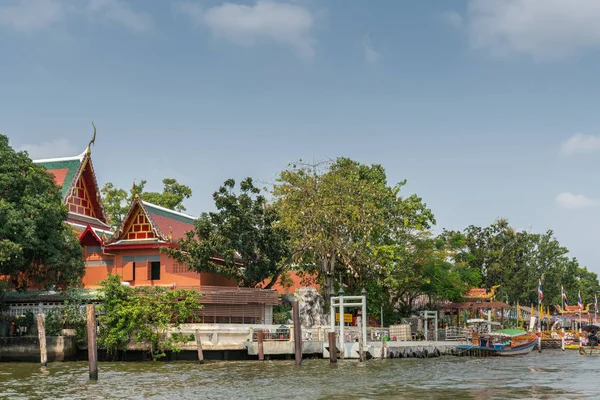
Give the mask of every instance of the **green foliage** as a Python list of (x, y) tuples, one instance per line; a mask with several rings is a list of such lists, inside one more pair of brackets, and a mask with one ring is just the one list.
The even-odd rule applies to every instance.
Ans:
[(60, 336), (62, 333), (62, 327), (61, 323), (60, 318), (56, 312), (50, 311), (45, 318), (45, 327), (47, 336)]
[(141, 189), (139, 193), (140, 197), (145, 201), (170, 209), (177, 211), (185, 211), (186, 209), (183, 203), (184, 200), (190, 198), (192, 194), (191, 188), (185, 185), (178, 183), (174, 178), (166, 178), (162, 180), (164, 188), (162, 193), (156, 192), (144, 192), (143, 188), (146, 182), (145, 180), (140, 183)]
[(470, 226), (465, 230), (467, 261), (470, 266), (481, 271), (484, 286), (501, 285), (503, 296), (511, 302), (518, 302), (522, 305), (538, 304), (537, 289), (539, 280), (542, 280), (544, 295), (543, 306), (562, 305), (560, 287), (563, 285), (570, 303), (575, 304), (578, 292), (581, 291), (583, 303), (592, 303), (595, 295), (600, 289), (597, 275), (580, 266), (577, 259), (568, 257), (569, 250), (561, 245), (550, 230), (542, 234), (538, 234), (514, 230), (505, 219), (499, 219), (486, 228)]
[(292, 309), (284, 304), (273, 306), (273, 324), (278, 325), (283, 324), (287, 324), (288, 321), (292, 319)]
[(67, 210), (63, 204), (60, 189), (54, 182), (53, 178), (44, 168), (33, 163), (25, 152), (16, 152), (10, 147), (6, 136), (0, 135), (0, 276), (6, 277), (12, 288), (25, 289), (32, 284), (44, 287), (55, 285), (61, 288), (78, 285), (86, 269), (82, 260), (82, 249), (70, 226), (66, 225)]
[(297, 164), (282, 172), (279, 177), (273, 191), (277, 207), (281, 216), (281, 224), (291, 235), (290, 245), (295, 263), (312, 273), (318, 274), (323, 278), (326, 300), (334, 291), (334, 280), (340, 272), (345, 285), (352, 291), (354, 285), (364, 286), (367, 279), (379, 279), (373, 268), (376, 261), (376, 249), (381, 246), (400, 245), (406, 241), (405, 237), (415, 230), (427, 230), (435, 221), (434, 216), (418, 196), (413, 195), (403, 199), (399, 194), (404, 182), (392, 187), (388, 185), (384, 168), (380, 165), (367, 166), (346, 158), (339, 158), (322, 170), (318, 165), (309, 166)]
[(132, 287), (121, 285), (120, 277), (116, 275), (110, 275), (102, 284), (102, 290), (104, 294), (103, 302), (98, 309), (99, 313), (98, 320), (100, 327), (98, 343), (110, 353), (126, 349), (128, 343), (150, 343), (152, 356), (155, 360), (164, 356), (166, 351), (180, 351), (176, 343), (182, 338), (177, 335), (176, 340), (168, 334), (171, 329), (176, 328), (183, 322), (197, 320), (195, 310), (200, 309), (199, 293), (192, 290), (171, 290), (160, 287)]
[[(233, 278), (245, 287), (255, 287), (266, 279), (271, 279), (267, 287), (276, 282), (277, 278), (289, 266), (290, 256), (287, 231), (278, 225), (279, 217), (277, 209), (267, 203), (266, 199), (254, 185), (251, 178), (247, 178), (240, 183), (239, 194), (235, 190), (235, 180), (228, 179), (213, 195), (217, 211), (202, 214), (195, 224), (195, 229), (187, 234), (186, 238), (179, 241), (180, 249), (168, 249), (167, 252), (180, 263), (186, 263), (190, 269), (199, 272), (211, 272)], [(214, 262), (215, 253), (219, 255), (224, 261)]]
[(121, 224), (124, 217), (128, 209), (128, 194), (124, 189), (118, 188), (111, 182), (106, 182), (101, 190), (102, 196), (102, 200), (109, 224), (113, 229), (117, 229)]
[(116, 187), (112, 182), (107, 182), (101, 190), (103, 197), (103, 202), (110, 225), (115, 229), (119, 227), (129, 208), (131, 202), (136, 194), (143, 200), (154, 204), (160, 206), (177, 211), (185, 211), (186, 209), (183, 203), (184, 200), (190, 198), (192, 194), (191, 188), (186, 185), (178, 183), (176, 179), (170, 178), (166, 178), (162, 180), (164, 187), (162, 192), (149, 192), (145, 191), (146, 180), (143, 180), (139, 183), (134, 183), (128, 194), (126, 190)]

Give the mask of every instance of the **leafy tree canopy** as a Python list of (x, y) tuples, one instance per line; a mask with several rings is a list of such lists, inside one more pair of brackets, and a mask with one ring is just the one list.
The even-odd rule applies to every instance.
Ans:
[[(235, 191), (235, 181), (229, 178), (213, 195), (217, 211), (202, 214), (196, 222), (194, 230), (188, 233), (187, 237), (179, 241), (180, 249), (168, 249), (169, 254), (181, 263), (186, 263), (189, 268), (198, 272), (212, 272), (235, 279), (241, 284), (248, 287), (254, 287), (267, 279), (271, 280), (265, 287), (270, 288), (290, 264), (289, 238), (286, 230), (278, 226), (279, 216), (276, 208), (269, 204), (259, 189), (255, 187), (251, 178), (247, 178), (239, 184), (239, 191)], [(219, 255), (224, 261), (215, 261), (214, 255)]]
[(273, 193), (281, 218), (280, 225), (289, 232), (291, 250), (297, 264), (306, 266), (323, 279), (327, 298), (333, 294), (334, 280), (340, 272), (346, 284), (351, 285), (357, 279), (362, 281), (374, 263), (374, 250), (379, 246), (404, 242), (404, 236), (415, 230), (427, 230), (435, 221), (434, 216), (418, 196), (401, 197), (399, 193), (405, 181), (393, 186), (388, 186), (384, 168), (380, 165), (364, 165), (347, 158), (339, 158), (325, 166), (295, 164), (281, 173), (274, 187)]
[(33, 285), (45, 287), (51, 285), (55, 285), (61, 288), (79, 284), (85, 270), (82, 258), (82, 250), (71, 227), (66, 224), (67, 210), (63, 204), (60, 189), (54, 182), (53, 178), (44, 168), (33, 163), (25, 152), (16, 152), (11, 148), (7, 137), (0, 134), (0, 275), (6, 276), (13, 288), (25, 289)]
[(116, 187), (112, 182), (108, 182), (102, 187), (101, 192), (103, 196), (103, 203), (110, 225), (116, 229), (121, 223), (128, 210), (133, 197), (137, 194), (145, 201), (170, 209), (181, 212), (186, 210), (183, 201), (191, 197), (192, 193), (191, 188), (186, 185), (178, 183), (176, 179), (170, 178), (166, 178), (162, 180), (164, 187), (162, 192), (149, 192), (145, 191), (146, 179), (134, 184), (129, 193), (124, 189)]

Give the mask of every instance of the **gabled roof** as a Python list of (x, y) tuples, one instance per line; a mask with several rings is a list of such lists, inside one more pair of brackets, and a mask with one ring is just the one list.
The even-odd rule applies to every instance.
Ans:
[(137, 195), (132, 202), (128, 211), (121, 224), (113, 236), (108, 242), (108, 244), (139, 244), (164, 243), (173, 242), (180, 238), (184, 237), (187, 231), (193, 230), (195, 218), (191, 216), (150, 203), (142, 201)]
[(106, 214), (100, 198), (100, 193), (91, 159), (90, 145), (87, 149), (78, 156), (70, 157), (36, 160), (32, 160), (36, 164), (41, 165), (50, 173), (54, 176), (55, 183), (61, 187), (63, 202), (68, 205), (70, 214), (83, 215), (80, 207), (68, 203), (73, 203), (73, 198), (78, 196), (79, 189), (85, 191), (89, 201), (89, 206), (94, 214), (85, 216), (99, 221), (99, 225), (103, 227), (108, 227)]
[(69, 190), (74, 180), (87, 153), (87, 151), (85, 151), (77, 156), (69, 157), (33, 160), (33, 163), (41, 165), (50, 173), (54, 175), (54, 179), (56, 184), (61, 187), (62, 196), (64, 201)]
[(81, 234), (78, 239), (81, 245), (102, 245), (103, 241), (93, 229), (90, 225), (87, 225), (85, 229)]
[(177, 240), (185, 237), (186, 232), (193, 230), (196, 218), (189, 215), (143, 201), (142, 202), (148, 214), (150, 215), (158, 230), (168, 238), (172, 240)]

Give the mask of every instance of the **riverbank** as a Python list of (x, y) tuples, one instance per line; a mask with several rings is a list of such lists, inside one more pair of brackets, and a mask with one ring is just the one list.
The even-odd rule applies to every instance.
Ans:
[(600, 394), (596, 381), (596, 359), (583, 358), (575, 352), (547, 351), (540, 354), (534, 353), (524, 357), (475, 359), (446, 356), (435, 359), (396, 359), (374, 360), (364, 363), (353, 360), (345, 360), (331, 366), (327, 360), (305, 360), (299, 369), (293, 361), (237, 362), (208, 362), (203, 365), (193, 362), (126, 363), (120, 362), (100, 363), (99, 382), (89, 382), (87, 364), (83, 362), (50, 363), (46, 372), (41, 372), (38, 363), (5, 363), (0, 370), (0, 398), (135, 399), (162, 399), (166, 398), (187, 399), (203, 398), (214, 399), (259, 399), (284, 397), (288, 399), (437, 399), (459, 398), (465, 399), (548, 398), (597, 398)]

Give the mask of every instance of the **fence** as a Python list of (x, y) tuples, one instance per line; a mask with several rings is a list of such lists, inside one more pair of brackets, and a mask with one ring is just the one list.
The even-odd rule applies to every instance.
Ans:
[(31, 303), (22, 303), (18, 304), (11, 304), (7, 310), (0, 313), (0, 315), (7, 316), (12, 316), (14, 317), (27, 314), (28, 312), (32, 312), (34, 315), (39, 314), (43, 314), (47, 315), (52, 312), (57, 314), (61, 314), (62, 304)]

